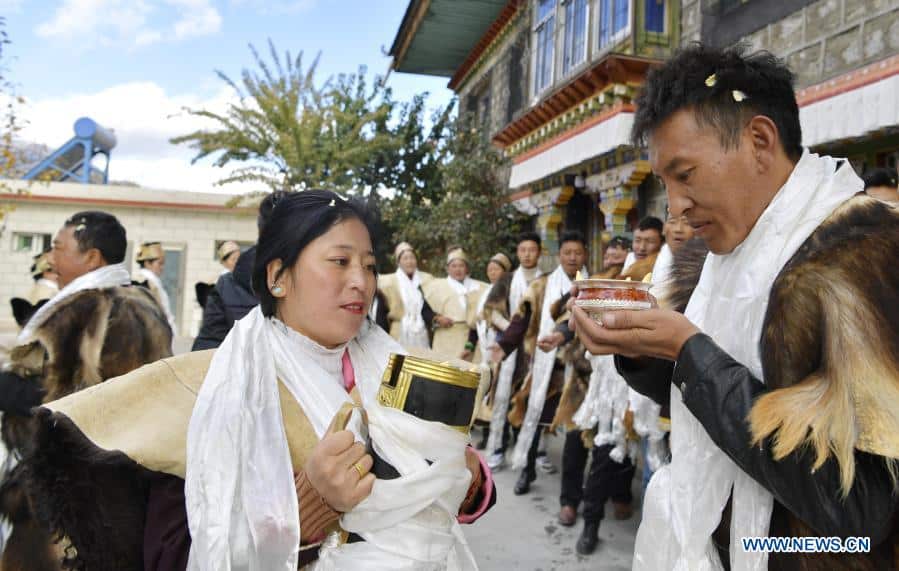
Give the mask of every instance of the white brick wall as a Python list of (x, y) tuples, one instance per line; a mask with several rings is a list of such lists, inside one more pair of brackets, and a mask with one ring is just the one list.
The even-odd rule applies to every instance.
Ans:
[[(172, 193), (158, 193), (161, 202), (154, 207), (72, 202), (56, 204), (14, 200), (15, 209), (0, 226), (0, 327), (9, 327), (13, 322), (9, 301), (11, 297), (25, 297), (33, 282), (30, 276), (31, 254), (13, 252), (12, 235), (17, 232), (54, 234), (71, 214), (81, 210), (101, 210), (115, 215), (126, 228), (127, 236), (135, 251), (138, 244), (149, 241), (160, 241), (166, 247), (182, 247), (184, 264), (183, 289), (178, 292), (182, 310), (176, 317), (180, 336), (195, 336), (202, 318), (202, 311), (195, 299), (194, 284), (199, 281), (214, 282), (223, 268), (214, 259), (215, 241), (232, 240), (248, 243), (255, 242), (257, 232), (255, 213), (224, 208), (224, 204), (229, 197), (186, 192), (177, 194), (178, 204), (172, 204)], [(71, 199), (82, 193), (85, 198), (95, 198), (97, 187), (56, 183), (34, 189), (32, 194), (51, 197), (58, 195)], [(151, 201), (157, 194), (152, 191), (131, 189), (136, 201)], [(187, 209), (192, 199), (198, 204), (206, 205), (218, 202), (223, 209)], [(122, 189), (113, 187), (102, 191), (122, 194)], [(132, 257), (128, 262), (133, 270), (137, 268)]]

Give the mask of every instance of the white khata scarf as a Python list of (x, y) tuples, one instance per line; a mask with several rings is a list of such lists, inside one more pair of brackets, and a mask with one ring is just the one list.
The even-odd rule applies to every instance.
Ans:
[(68, 284), (36, 312), (29, 320), (17, 338), (17, 344), (21, 345), (31, 342), (36, 331), (52, 314), (57, 305), (73, 295), (82, 291), (94, 289), (102, 289), (119, 286), (129, 285), (131, 281), (130, 275), (122, 262), (101, 267), (77, 278)]
[(414, 347), (429, 348), (428, 331), (421, 314), (425, 302), (420, 288), (421, 284), (420, 274), (416, 269), (411, 280), (403, 270), (398, 268), (395, 275), (401, 297), (403, 302), (404, 312), (401, 322), (401, 332), (400, 343), (405, 347)]
[(146, 268), (139, 268), (138, 274), (149, 282), (158, 293), (161, 306), (171, 329), (174, 340), (176, 330), (175, 319), (171, 309), (170, 299), (161, 279), (157, 274)]
[[(455, 517), (471, 479), (465, 463), (466, 435), (441, 424), (428, 422), (377, 404), (376, 395), (390, 353), (404, 353), (403, 348), (377, 326), (364, 322), (359, 334), (343, 348), (325, 349), (276, 320), (265, 318), (258, 306), (234, 326), (214, 356), (194, 406), (187, 437), (186, 505), (192, 542), (188, 567), (192, 571), (296, 571), (301, 527), (290, 455), (280, 407), (278, 382), (282, 382), (301, 407), (319, 438), (325, 433), (335, 413), (350, 399), (342, 384), (342, 375), (326, 369), (321, 355), (348, 350), (362, 402), (369, 419), (368, 430), (378, 454), (400, 471), (401, 478), (377, 481), (370, 496), (341, 518), (342, 528), (359, 534), (367, 541), (339, 546), (336, 537), (327, 538), (315, 569), (442, 569), (464, 571), (477, 569)], [(349, 427), (361, 441), (359, 414), (355, 414)]]
[[(664, 440), (665, 432), (659, 425), (661, 407), (651, 399), (629, 388), (628, 393), (628, 409), (633, 412), (633, 429), (639, 436), (647, 438), (646, 460), (651, 471), (656, 471), (662, 465), (667, 462), (667, 450)], [(652, 271), (652, 295), (657, 299), (663, 299), (666, 295), (673, 262), (673, 254), (668, 244), (664, 244), (657, 258)]]
[[(533, 357), (531, 389), (528, 399), (528, 406), (512, 458), (513, 469), (523, 468), (527, 462), (527, 454), (537, 430), (542, 413), (553, 370), (557, 349), (545, 352), (537, 348)], [(560, 264), (548, 277), (543, 304), (539, 314), (540, 323), (538, 339), (551, 333), (555, 327), (555, 323), (551, 316), (551, 306), (571, 289), (572, 283)], [(588, 275), (586, 268), (582, 268), (583, 275)], [(539, 318), (535, 314), (532, 319)]]
[(460, 282), (448, 276), (446, 279), (450, 286), (456, 294), (460, 305), (464, 312), (467, 314), (468, 306), (467, 294), (478, 289), (480, 284), (476, 281), (467, 276), (464, 281)]
[(57, 292), (59, 291), (59, 287), (57, 282), (44, 278), (40, 278), (37, 283), (54, 291)]
[[(494, 398), (487, 449), (490, 453), (498, 450), (502, 442), (502, 435), (511, 396), (511, 385), (516, 371), (517, 349), (505, 358), (500, 366)], [(510, 286), (509, 305), (509, 312), (510, 316), (515, 314), (530, 284), (525, 274), (531, 272), (531, 282), (542, 274), (537, 268), (530, 272), (519, 266), (515, 272)], [(489, 355), (489, 351), (483, 351)]]
[[(767, 554), (742, 552), (739, 537), (767, 536), (773, 505), (772, 495), (741, 470), (714, 443), (699, 422), (684, 405), (679, 388), (671, 385), (672, 462), (655, 473), (647, 491), (642, 522), (637, 535), (633, 568), (639, 570), (673, 569), (679, 571), (720, 569), (721, 565), (710, 536), (719, 523), (723, 509), (732, 493), (731, 546), (730, 561), (733, 571), (760, 571), (767, 568)], [(729, 255), (708, 255), (698, 284), (688, 304), (686, 316), (734, 358), (763, 381), (759, 341), (771, 287), (779, 272), (816, 228), (840, 205), (862, 190), (863, 184), (847, 162), (810, 153), (806, 150), (787, 181), (763, 213), (746, 239)]]

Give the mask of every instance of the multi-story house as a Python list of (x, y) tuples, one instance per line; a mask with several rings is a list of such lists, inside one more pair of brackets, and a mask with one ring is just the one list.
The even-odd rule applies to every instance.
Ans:
[(628, 144), (634, 108), (631, 100), (650, 66), (663, 60), (681, 40), (679, 0), (411, 0), (391, 50), (395, 71), (444, 76), (458, 96), (461, 112), (473, 115), (485, 134), (511, 158), (508, 179), (510, 200), (521, 210), (535, 216), (535, 226), (543, 238), (547, 264), (555, 253), (560, 228), (581, 229), (591, 242), (591, 268), (600, 268), (603, 235), (629, 234), (641, 215), (665, 216), (665, 196), (651, 174), (645, 153)]
[(629, 233), (638, 219), (645, 214), (666, 215), (666, 197), (651, 175), (644, 150), (631, 147), (628, 138), (634, 109), (632, 99), (648, 68), (667, 57), (679, 45), (698, 40), (717, 47), (746, 42), (754, 49), (766, 49), (785, 59), (797, 75), (797, 91), (804, 144), (815, 151), (849, 158), (859, 173), (876, 166), (896, 166), (899, 159), (899, 0), (411, 0), (391, 50), (395, 71), (450, 77), (449, 86), (458, 94), (461, 111), (473, 114), (487, 136), (511, 158), (508, 176), (509, 198), (520, 209), (533, 215), (551, 258), (560, 227), (582, 229), (591, 240), (591, 268), (599, 268), (602, 237)]

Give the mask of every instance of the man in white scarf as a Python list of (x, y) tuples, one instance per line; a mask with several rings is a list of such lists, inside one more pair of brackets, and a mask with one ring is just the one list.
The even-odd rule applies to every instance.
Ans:
[(159, 242), (150, 242), (142, 244), (136, 259), (140, 267), (137, 272), (136, 281), (145, 282), (163, 310), (166, 316), (174, 335), (176, 328), (175, 318), (172, 311), (170, 299), (161, 278), (163, 274), (165, 262), (165, 252)]
[[(660, 401), (670, 389), (672, 461), (650, 481), (635, 549), (634, 569), (720, 570), (723, 556), (734, 570), (756, 570), (787, 565), (809, 569), (814, 556), (798, 552), (787, 555), (751, 548), (746, 541), (764, 536), (859, 536), (871, 538), (870, 553), (831, 552), (828, 569), (888, 568), (899, 533), (896, 527), (895, 467), (899, 454), (895, 415), (899, 402), (895, 349), (884, 348), (876, 338), (864, 339), (864, 331), (889, 332), (896, 324), (879, 309), (895, 303), (895, 241), (899, 236), (899, 217), (887, 207), (857, 195), (863, 185), (848, 163), (803, 151), (791, 71), (770, 54), (744, 55), (741, 47), (721, 50), (695, 46), (684, 50), (651, 75), (637, 101), (634, 141), (648, 141), (652, 166), (667, 188), (671, 214), (685, 217), (711, 250), (684, 315), (668, 310), (606, 312), (600, 326), (575, 307), (574, 323), (587, 349), (596, 354), (619, 354), (618, 365), (630, 384)], [(864, 268), (886, 282), (878, 287), (843, 266), (865, 256)], [(876, 227), (889, 236), (891, 245), (877, 247), (863, 228)]]
[[(642, 438), (641, 454), (643, 467), (643, 489), (645, 490), (653, 473), (668, 460), (669, 453), (666, 438), (667, 432), (661, 423), (670, 424), (670, 418), (661, 419), (661, 406), (648, 397), (630, 388), (629, 393), (629, 402), (628, 407), (632, 414), (634, 432)], [(674, 256), (693, 236), (693, 230), (685, 216), (676, 217), (669, 214), (664, 224), (664, 235), (665, 241), (657, 258), (651, 276), (653, 287), (652, 293), (657, 300), (664, 300), (669, 284)]]
[[(586, 240), (579, 231), (565, 231), (559, 238), (559, 266), (547, 276), (541, 276), (532, 283), (499, 343), (500, 349), (495, 357), (507, 360), (514, 350), (523, 345), (526, 352), (532, 355), (530, 382), (516, 396), (519, 409), (515, 415), (523, 417), (512, 459), (513, 467), (522, 471), (513, 491), (518, 495), (526, 494), (536, 477), (535, 465), (540, 438), (540, 430), (552, 422), (561, 394), (565, 365), (556, 359), (558, 350), (545, 345), (557, 325), (553, 316), (553, 308), (571, 288), (572, 282), (579, 271), (587, 275), (585, 264), (587, 257)], [(520, 410), (526, 403), (526, 410)]]
[(432, 347), (434, 351), (450, 359), (458, 358), (464, 353), (469, 333), (469, 323), (473, 322), (478, 302), (487, 284), (470, 277), (470, 261), (466, 253), (460, 248), (453, 248), (447, 256), (447, 277), (422, 286), (424, 293), (436, 315), (434, 321), (437, 328), (434, 333)]
[[(525, 363), (530, 360), (517, 359), (519, 348), (512, 350), (507, 358), (501, 362), (493, 404), (487, 447), (489, 453), (488, 466), (493, 470), (501, 469), (505, 462), (505, 450), (509, 435), (509, 424), (507, 416), (514, 379), (523, 379), (527, 372), (527, 365), (522, 366), (522, 371), (517, 371), (517, 363)], [(533, 232), (525, 232), (519, 236), (516, 249), (519, 265), (514, 272), (510, 286), (505, 315), (496, 311), (491, 312), (490, 323), (501, 335), (509, 326), (509, 319), (517, 310), (531, 284), (543, 274), (538, 266), (542, 244), (539, 235)], [(501, 348), (495, 343), (489, 349), (491, 360)]]
[[(142, 365), (170, 355), (171, 335), (161, 313), (147, 292), (130, 287), (130, 276), (123, 263), (127, 244), (125, 230), (114, 216), (101, 212), (79, 212), (67, 220), (54, 238), (50, 262), (58, 274), (61, 290), (31, 316), (18, 337), (9, 361), (3, 364), (0, 374), (0, 409), (3, 413), (4, 453), (8, 445), (11, 452), (1, 468), (3, 478), (20, 478), (19, 472), (10, 472), (26, 449), (32, 445), (33, 426), (30, 409), (43, 401), (61, 397), (105, 380), (104, 376), (125, 373)], [(0, 567), (7, 568), (10, 561), (29, 560), (50, 539), (32, 516), (30, 504), (16, 513), (12, 538), (0, 561)], [(6, 480), (1, 505), (9, 509), (10, 500), (21, 494), (21, 481)], [(0, 515), (8, 519), (12, 514), (0, 508)]]

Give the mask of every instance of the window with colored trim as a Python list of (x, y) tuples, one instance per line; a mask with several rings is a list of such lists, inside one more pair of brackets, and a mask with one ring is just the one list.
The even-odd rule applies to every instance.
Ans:
[(631, 0), (599, 0), (598, 35), (598, 48), (602, 49), (613, 45), (626, 37), (630, 32), (630, 27), (632, 4)]
[(645, 22), (645, 30), (649, 32), (659, 33), (660, 34), (665, 33), (665, 0), (644, 0)]
[(563, 63), (563, 74), (567, 74), (586, 59), (588, 10), (588, 0), (564, 0), (564, 22)]
[(534, 91), (535, 95), (551, 86), (553, 79), (553, 67), (555, 56), (554, 46), (555, 40), (555, 16), (556, 0), (536, 0), (534, 35), (534, 54), (535, 59), (534, 72)]

